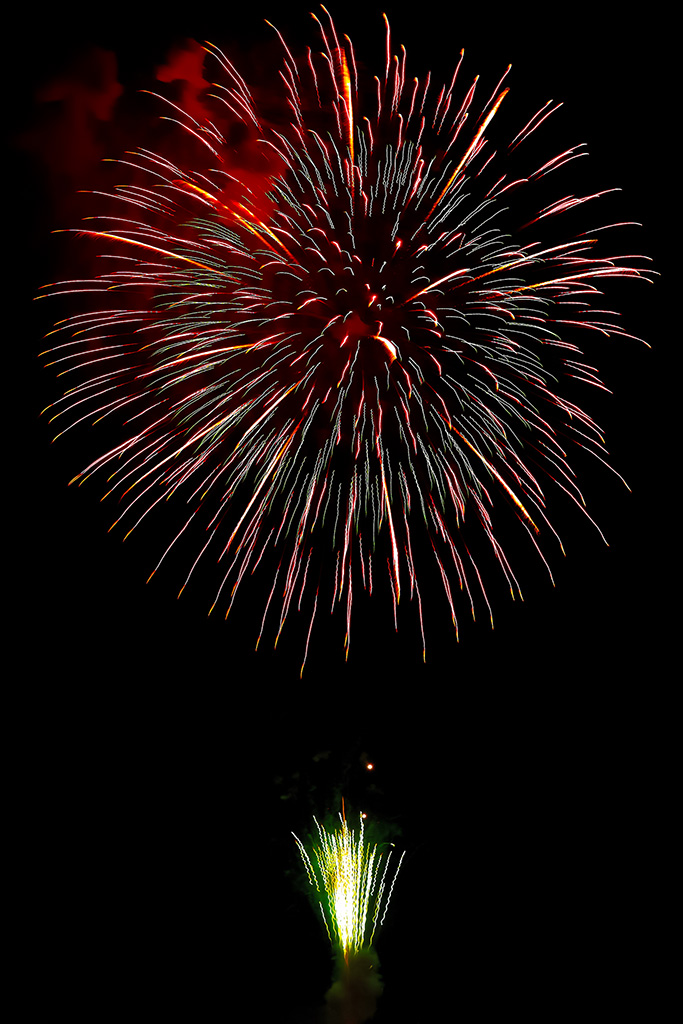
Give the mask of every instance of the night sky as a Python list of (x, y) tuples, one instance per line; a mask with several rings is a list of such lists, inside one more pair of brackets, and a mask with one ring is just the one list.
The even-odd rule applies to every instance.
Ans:
[[(553, 507), (568, 557), (548, 546), (556, 587), (520, 531), (500, 527), (526, 600), (513, 603), (493, 566), (488, 589), (496, 625), (492, 632), (483, 609), (474, 624), (463, 604), (457, 644), (442, 600), (427, 594), (427, 665), (423, 665), (415, 605), (401, 601), (398, 633), (387, 611), (388, 593), (360, 602), (357, 629), (345, 664), (340, 625), (322, 622), (300, 680), (301, 644), (309, 620), (253, 652), (263, 607), (255, 591), (225, 620), (206, 616), (213, 595), (197, 587), (175, 600), (187, 565), (170, 563), (148, 586), (144, 583), (169, 539), (162, 517), (122, 545), (122, 531), (106, 532), (116, 515), (93, 481), (77, 490), (66, 484), (102, 447), (88, 430), (54, 445), (42, 409), (59, 395), (59, 386), (37, 357), (51, 323), (48, 305), (31, 301), (41, 283), (60, 278), (61, 242), (50, 230), (73, 225), (76, 189), (92, 187), (101, 158), (145, 142), (138, 134), (153, 122), (139, 97), (184, 39), (210, 39), (227, 50), (250, 82), (274, 54), (265, 16), (300, 44), (317, 42), (307, 7), (268, 5), (235, 15), (226, 5), (189, 5), (187, 14), (163, 14), (145, 2), (97, 16), (93, 11), (26, 23), (9, 66), (12, 100), (8, 121), (16, 179), (6, 197), (17, 258), (11, 279), (17, 309), (12, 346), (19, 352), (22, 431), (20, 540), (5, 536), (20, 552), (20, 605), (16, 776), (20, 824), (22, 926), (31, 974), (22, 1019), (30, 1022), (136, 1020), (319, 1022), (330, 973), (330, 944), (294, 880), (301, 872), (291, 831), (306, 832), (314, 815), (339, 810), (340, 799), (390, 825), (407, 853), (377, 947), (386, 988), (374, 1019), (380, 1024), (493, 1020), (508, 1012), (543, 1021), (587, 1016), (662, 1019), (654, 1008), (668, 964), (656, 916), (668, 897), (656, 865), (667, 861), (673, 689), (667, 575), (677, 515), (662, 420), (671, 344), (665, 282), (621, 284), (613, 293), (627, 330), (653, 346), (622, 340), (590, 348), (613, 396), (584, 389), (584, 407), (604, 426), (612, 462), (633, 493), (607, 470), (582, 464), (582, 489), (610, 547), (567, 501)], [(410, 72), (449, 71), (465, 47), (464, 78), (485, 74), (491, 89), (511, 62), (510, 125), (551, 97), (566, 102), (548, 139), (548, 154), (583, 140), (592, 156), (553, 189), (622, 187), (613, 218), (644, 222), (613, 243), (615, 251), (646, 253), (664, 272), (662, 247), (661, 46), (655, 17), (637, 25), (594, 5), (591, 16), (540, 5), (446, 15), (430, 1), (409, 11), (387, 5), (395, 48), (405, 42)], [(383, 67), (382, 6), (352, 3), (330, 9), (367, 63)]]

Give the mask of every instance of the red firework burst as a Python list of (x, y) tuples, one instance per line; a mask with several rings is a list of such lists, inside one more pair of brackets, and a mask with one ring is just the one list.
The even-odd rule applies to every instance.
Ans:
[(612, 224), (554, 241), (545, 230), (557, 217), (604, 194), (564, 195), (529, 215), (525, 193), (584, 152), (579, 145), (516, 173), (526, 142), (559, 105), (545, 104), (519, 128), (502, 155), (493, 152), (486, 133), (507, 94), (506, 73), (480, 103), (477, 82), (461, 86), (462, 53), (449, 83), (409, 79), (405, 49), (393, 57), (388, 21), (383, 71), (368, 90), (362, 86), (353, 47), (324, 12), (321, 51), (295, 58), (283, 39), (281, 91), (288, 118), (261, 114), (243, 77), (218, 48), (203, 47), (217, 81), (190, 109), (159, 97), (183, 144), (167, 140), (163, 153), (141, 148), (120, 162), (130, 179), (111, 193), (121, 210), (76, 233), (97, 239), (110, 265), (93, 279), (50, 286), (50, 294), (78, 293), (84, 309), (57, 327), (73, 338), (51, 350), (54, 364), (77, 381), (53, 407), (53, 417), (74, 425), (111, 416), (120, 424), (121, 438), (74, 479), (105, 475), (129, 533), (158, 505), (171, 497), (189, 506), (180, 531), (162, 553), (162, 561), (189, 527), (206, 531), (182, 589), (201, 560), (213, 558), (221, 568), (212, 607), (231, 608), (244, 578), (275, 557), (259, 638), (269, 613), (276, 618), (276, 641), (293, 606), (308, 609), (306, 650), (318, 609), (343, 604), (349, 649), (354, 583), (370, 591), (380, 575), (389, 582), (394, 611), (405, 590), (417, 601), (424, 654), (426, 635), (420, 590), (427, 559), (437, 570), (457, 633), (458, 589), (474, 615), (477, 590), (488, 608), (485, 585), (462, 525), (474, 521), (489, 544), (513, 594), (520, 588), (494, 529), (493, 508), (508, 505), (540, 554), (540, 533), (557, 536), (547, 517), (543, 486), (557, 486), (586, 511), (568, 456), (577, 444), (605, 461), (601, 432), (590, 416), (556, 389), (562, 375), (601, 387), (578, 344), (582, 331), (625, 337), (613, 314), (592, 306), (601, 282), (614, 277), (647, 279), (637, 257), (599, 256), (598, 238)]

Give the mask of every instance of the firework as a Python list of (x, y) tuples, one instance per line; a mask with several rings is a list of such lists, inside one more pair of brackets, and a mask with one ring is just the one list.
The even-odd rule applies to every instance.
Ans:
[(349, 828), (346, 817), (339, 814), (340, 827), (330, 832), (315, 819), (319, 839), (313, 846), (310, 854), (299, 838), (293, 833), (307, 873), (309, 884), (315, 889), (324, 924), (333, 947), (339, 950), (348, 964), (349, 956), (369, 949), (372, 945), (376, 929), (384, 920), (395, 882), (404, 854), (402, 854), (391, 880), (387, 877), (392, 852), (380, 851), (377, 844), (372, 845), (365, 838), (364, 819), (360, 816), (358, 832)]
[(416, 600), (424, 655), (423, 580), (433, 570), (441, 581), (457, 636), (459, 589), (473, 616), (480, 600), (492, 615), (477, 554), (465, 537), (465, 521), (476, 524), (514, 596), (520, 587), (496, 533), (497, 510), (508, 507), (539, 554), (545, 536), (561, 542), (547, 516), (545, 486), (557, 487), (586, 512), (570, 459), (577, 446), (605, 462), (604, 438), (592, 418), (556, 388), (562, 375), (602, 387), (579, 347), (581, 336), (628, 337), (613, 314), (592, 306), (602, 281), (623, 277), (647, 280), (638, 257), (599, 256), (598, 240), (611, 224), (565, 238), (547, 238), (547, 225), (603, 194), (566, 195), (533, 210), (522, 196), (584, 152), (578, 145), (516, 172), (527, 141), (559, 106), (548, 103), (521, 121), (504, 154), (496, 157), (486, 136), (508, 92), (504, 76), (480, 103), (478, 80), (461, 86), (462, 54), (449, 83), (408, 78), (406, 52), (393, 56), (388, 21), (382, 73), (365, 89), (352, 46), (325, 12), (316, 21), (323, 47), (298, 60), (283, 40), (281, 87), (287, 118), (260, 112), (243, 77), (222, 52), (208, 42), (203, 49), (217, 80), (191, 112), (159, 96), (181, 141), (162, 153), (141, 148), (120, 162), (129, 179), (111, 192), (121, 214), (104, 214), (74, 232), (98, 240), (105, 269), (93, 279), (49, 286), (49, 294), (77, 293), (86, 307), (56, 327), (72, 339), (51, 349), (52, 361), (73, 383), (51, 413), (66, 428), (103, 419), (117, 423), (121, 438), (74, 477), (79, 484), (95, 475), (107, 478), (106, 493), (119, 499), (126, 535), (169, 498), (188, 509), (153, 573), (187, 530), (203, 530), (181, 592), (206, 560), (219, 564), (212, 607), (228, 613), (244, 580), (259, 570), (269, 577), (257, 643), (271, 618), (276, 642), (293, 608), (306, 614), (306, 652), (318, 610), (342, 607), (348, 655), (354, 589), (383, 586), (395, 614), (402, 593)]

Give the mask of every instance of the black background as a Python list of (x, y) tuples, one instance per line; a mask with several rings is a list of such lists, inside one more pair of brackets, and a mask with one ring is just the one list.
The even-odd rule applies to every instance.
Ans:
[[(325, 936), (292, 880), (298, 869), (291, 831), (304, 832), (313, 814), (335, 809), (340, 795), (397, 827), (407, 854), (379, 949), (386, 986), (376, 1021), (483, 1020), (517, 1010), (538, 1021), (595, 1012), (658, 1019), (653, 1007), (668, 969), (659, 916), (667, 897), (659, 868), (668, 858), (667, 803), (673, 760), (670, 726), (674, 675), (668, 610), (674, 599), (668, 577), (677, 516), (662, 412), (668, 404), (672, 339), (667, 278), (619, 291), (626, 329), (654, 347), (623, 340), (595, 350), (612, 397), (585, 397), (605, 429), (613, 464), (632, 486), (631, 494), (606, 470), (587, 471), (585, 493), (610, 546), (577, 514), (561, 512), (567, 558), (553, 557), (554, 589), (522, 547), (516, 564), (526, 601), (511, 603), (502, 585), (492, 590), (495, 625), (463, 622), (460, 644), (439, 625), (422, 665), (416, 621), (409, 604), (397, 635), (375, 606), (363, 605), (363, 638), (345, 664), (337, 633), (316, 638), (302, 681), (297, 639), (251, 654), (254, 612), (248, 603), (227, 622), (207, 618), (204, 594), (174, 597), (183, 572), (144, 584), (159, 555), (153, 525), (140, 541), (106, 533), (114, 514), (91, 485), (76, 489), (65, 484), (83, 465), (79, 438), (54, 445), (41, 409), (55, 398), (56, 382), (37, 357), (50, 317), (32, 298), (40, 284), (59, 276), (59, 242), (48, 231), (68, 225), (72, 196), (112, 147), (136, 145), (134, 117), (105, 117), (67, 102), (56, 85), (95, 47), (114, 53), (124, 109), (133, 111), (135, 89), (153, 87), (155, 69), (182, 38), (210, 39), (225, 47), (248, 77), (267, 48), (266, 16), (289, 38), (316, 45), (315, 27), (305, 13), (269, 7), (248, 14), (212, 4), (175, 14), (144, 4), (104, 12), (71, 10), (28, 24), (7, 64), (14, 102), (7, 118), (14, 152), (8, 210), (14, 259), (12, 348), (19, 356), (21, 489), (13, 502), (20, 534), (5, 534), (12, 561), (18, 557), (16, 647), (9, 687), (18, 697), (10, 788), (19, 809), (21, 937), (16, 944), (31, 972), (25, 991), (25, 1020), (187, 1019), (301, 1022), (317, 1020), (331, 966)], [(411, 10), (388, 7), (395, 47), (404, 41), (412, 73), (449, 72), (464, 45), (466, 79), (480, 72), (492, 88), (511, 62), (510, 126), (551, 98), (566, 101), (552, 139), (589, 144), (578, 179), (594, 189), (620, 186), (619, 215), (645, 224), (628, 241), (662, 272), (669, 172), (662, 126), (664, 52), (656, 13), (632, 24), (600, 4), (587, 13), (536, 6), (447, 12), (430, 2)], [(347, 3), (331, 12), (367, 63), (384, 64), (381, 7)]]

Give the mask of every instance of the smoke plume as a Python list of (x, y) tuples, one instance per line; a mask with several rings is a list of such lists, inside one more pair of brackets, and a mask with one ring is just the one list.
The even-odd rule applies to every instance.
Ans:
[(333, 984), (326, 994), (326, 1010), (324, 1018), (325, 1024), (362, 1024), (373, 1017), (377, 1006), (377, 1001), (384, 989), (379, 972), (379, 961), (376, 953), (372, 947), (355, 952), (349, 952), (347, 960), (340, 952), (336, 958)]

